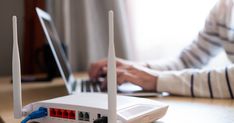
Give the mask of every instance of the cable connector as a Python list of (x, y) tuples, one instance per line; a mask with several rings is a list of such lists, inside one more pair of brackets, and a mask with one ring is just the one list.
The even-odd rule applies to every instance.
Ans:
[(26, 117), (21, 123), (27, 123), (29, 120), (36, 119), (44, 117), (46, 117), (48, 114), (47, 108), (41, 107), (39, 109), (33, 112)]
[(93, 123), (108, 123), (108, 118), (105, 116), (102, 117), (95, 120), (94, 121)]

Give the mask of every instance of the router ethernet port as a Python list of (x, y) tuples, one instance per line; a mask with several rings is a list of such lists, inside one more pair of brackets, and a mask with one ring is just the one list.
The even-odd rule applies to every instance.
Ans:
[(68, 114), (68, 118), (70, 119), (74, 119), (74, 121), (76, 116), (75, 111), (70, 111)]
[(87, 121), (89, 121), (89, 113), (87, 112), (85, 112), (84, 116), (84, 120)]
[(79, 120), (84, 120), (84, 116), (83, 112), (78, 112), (79, 116)]
[(62, 110), (61, 109), (57, 109), (57, 114), (56, 112), (57, 116), (58, 117), (62, 118)]
[(50, 108), (49, 110), (50, 114), (51, 117), (55, 117), (56, 116), (56, 112), (54, 108)]
[(63, 110), (62, 114), (62, 118), (68, 118), (68, 111), (67, 110)]

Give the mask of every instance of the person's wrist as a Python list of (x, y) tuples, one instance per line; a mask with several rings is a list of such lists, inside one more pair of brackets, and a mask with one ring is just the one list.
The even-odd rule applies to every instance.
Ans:
[(158, 80), (157, 76), (151, 76), (151, 79), (150, 79), (148, 84), (145, 85), (145, 90), (152, 91), (153, 92), (157, 92), (157, 80)]

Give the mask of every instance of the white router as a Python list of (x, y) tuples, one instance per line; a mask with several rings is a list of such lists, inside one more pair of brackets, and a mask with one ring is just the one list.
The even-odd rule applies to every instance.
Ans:
[(43, 117), (36, 119), (29, 120), (44, 123), (108, 123), (140, 123), (151, 122), (156, 120), (164, 116), (169, 106), (156, 101), (142, 98), (123, 96), (117, 95), (116, 82), (116, 61), (114, 43), (114, 32), (113, 11), (109, 11), (109, 40), (108, 63), (108, 94), (102, 93), (79, 93), (75, 95), (70, 95), (53, 99), (35, 102), (27, 105), (22, 108), (21, 87), (21, 79), (20, 60), (18, 47), (17, 32), (17, 20), (16, 16), (13, 16), (13, 59), (12, 63), (13, 85), (14, 90), (13, 94), (14, 98), (14, 114), (15, 118), (27, 117), (28, 115), (42, 107), (47, 111), (47, 114)]

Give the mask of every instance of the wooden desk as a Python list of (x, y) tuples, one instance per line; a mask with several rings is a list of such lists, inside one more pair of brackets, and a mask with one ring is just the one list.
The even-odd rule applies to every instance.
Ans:
[[(22, 84), (22, 92), (23, 106), (32, 102), (48, 99), (61, 96), (66, 95), (66, 90), (64, 84), (64, 82), (60, 79), (55, 79), (55, 80), (51, 82), (33, 83), (26, 83)], [(13, 117), (13, 90), (12, 86), (13, 86), (10, 82), (10, 78), (8, 77), (3, 77), (1, 78), (0, 79), (0, 115), (5, 122), (8, 123), (18, 123), (22, 120), (15, 120)]]
[[(158, 123), (234, 123), (234, 100), (209, 99), (199, 98), (181, 97), (177, 97), (169, 96), (167, 97), (161, 97), (149, 98), (155, 100), (157, 100), (169, 104), (169, 108), (167, 114), (161, 119), (155, 122)], [(23, 89), (23, 100), (24, 105), (32, 102), (66, 95), (65, 85), (61, 79), (56, 79), (50, 83), (28, 83), (22, 85)], [(6, 123), (18, 123), (21, 121), (13, 119), (12, 98), (12, 84), (9, 83), (10, 80), (9, 77), (2, 77), (0, 80), (0, 114)], [(85, 77), (84, 73), (78, 75)]]

